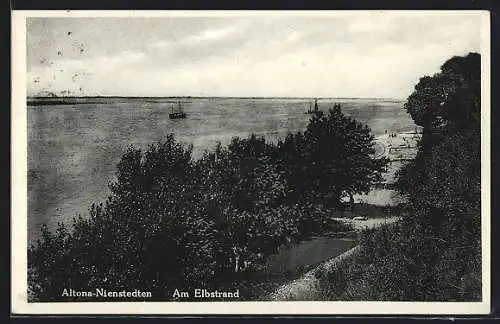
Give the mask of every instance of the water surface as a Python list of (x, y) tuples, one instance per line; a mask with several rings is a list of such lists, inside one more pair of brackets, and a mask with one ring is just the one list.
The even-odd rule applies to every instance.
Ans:
[[(129, 144), (142, 148), (166, 137), (167, 133), (174, 133), (178, 139), (194, 146), (193, 156), (197, 159), (204, 150), (213, 148), (218, 140), (226, 145), (234, 135), (245, 137), (252, 133), (264, 136), (271, 141), (285, 137), (288, 132), (304, 131), (310, 116), (304, 113), (309, 105), (308, 99), (270, 99), (214, 98), (183, 99), (187, 119), (170, 120), (168, 116), (172, 99), (144, 98), (79, 98), (75, 100), (59, 102), (32, 101), (28, 107), (28, 237), (31, 243), (39, 234), (39, 228), (45, 222), (51, 229), (59, 222), (66, 222), (78, 214), (86, 215), (89, 206), (94, 202), (103, 202), (109, 193), (108, 185), (114, 178), (115, 165)], [(384, 134), (386, 130), (400, 132), (414, 130), (414, 124), (402, 107), (403, 102), (371, 99), (330, 99), (319, 101), (320, 110), (326, 110), (336, 103), (340, 103), (343, 111), (369, 126), (375, 135)]]

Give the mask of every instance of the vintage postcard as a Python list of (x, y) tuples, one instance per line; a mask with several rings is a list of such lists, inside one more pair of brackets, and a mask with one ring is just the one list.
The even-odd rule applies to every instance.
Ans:
[(12, 231), (12, 312), (16, 314), (287, 314), (483, 314), (490, 312), (490, 146), (490, 17), (488, 11), (14, 11), (12, 17)]

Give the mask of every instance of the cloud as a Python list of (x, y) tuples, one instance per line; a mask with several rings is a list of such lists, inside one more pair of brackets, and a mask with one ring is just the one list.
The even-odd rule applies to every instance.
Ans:
[(228, 27), (216, 29), (212, 29), (204, 30), (196, 34), (190, 35), (186, 37), (179, 42), (182, 44), (198, 44), (201, 42), (211, 42), (219, 40), (224, 38), (228, 36), (235, 30), (233, 26), (228, 26)]
[(120, 84), (120, 80), (114, 78), (120, 75), (120, 71), (126, 71), (140, 68), (140, 63), (147, 58), (146, 54), (142, 52), (126, 51), (121, 53), (109, 56), (102, 56), (90, 59), (73, 59), (67, 58), (56, 61), (49, 66), (34, 66), (27, 72), (28, 92), (29, 95), (36, 95), (40, 93), (49, 91), (56, 94), (61, 93), (69, 93), (75, 95), (89, 95), (100, 93), (103, 89), (108, 88), (112, 89), (113, 85)]
[(393, 25), (394, 20), (394, 16), (390, 14), (372, 13), (361, 13), (358, 15), (347, 20), (347, 31), (350, 33), (371, 33), (384, 32), (390, 29)]
[(172, 44), (171, 42), (163, 40), (158, 40), (160, 41), (152, 42), (148, 45), (153, 48), (164, 48)]
[(58, 20), (54, 18), (37, 19), (28, 23), (28, 89), (31, 94), (46, 88), (76, 91), (82, 88), (87, 95), (126, 95), (165, 96), (172, 95), (283, 96), (404, 97), (408, 95), (421, 75), (435, 73), (447, 58), (479, 50), (479, 18), (473, 15), (428, 15), (408, 17), (392, 13), (357, 13), (332, 16), (271, 16), (203, 18), (176, 17), (162, 18), (94, 18)]

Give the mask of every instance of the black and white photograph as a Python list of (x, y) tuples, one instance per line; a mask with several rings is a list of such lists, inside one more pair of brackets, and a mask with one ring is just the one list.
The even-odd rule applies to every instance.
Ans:
[(13, 12), (12, 199), (12, 235), (13, 311), (36, 313), (291, 314), (399, 314), (488, 314), (490, 305), (489, 114), (489, 12), (483, 11), (331, 11), (42, 11)]

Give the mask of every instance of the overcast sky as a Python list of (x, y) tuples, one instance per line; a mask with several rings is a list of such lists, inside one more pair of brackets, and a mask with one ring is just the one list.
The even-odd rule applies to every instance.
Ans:
[(27, 48), (28, 96), (50, 91), (59, 94), (65, 90), (75, 95), (168, 96), (184, 95), (199, 96), (257, 96), (364, 97), (406, 98), (412, 91), (415, 84), (422, 75), (436, 73), (444, 61), (454, 55), (464, 55), (471, 51), (480, 52), (480, 15), (462, 14), (441, 14), (410, 16), (394, 13), (357, 13), (350, 14), (295, 16), (252, 16), (124, 18), (27, 18)]

